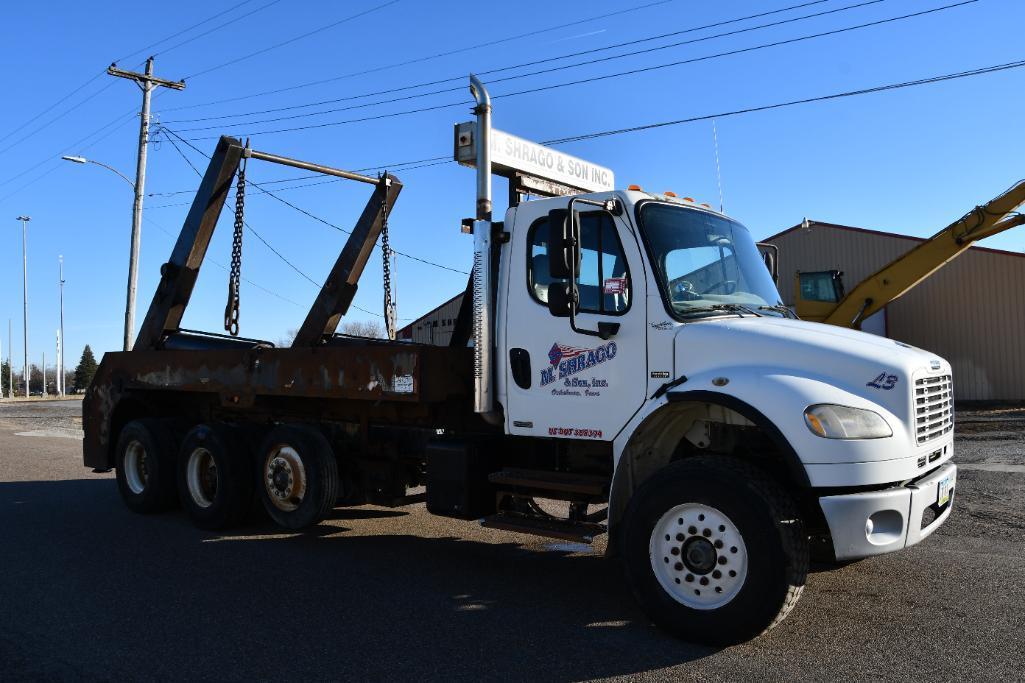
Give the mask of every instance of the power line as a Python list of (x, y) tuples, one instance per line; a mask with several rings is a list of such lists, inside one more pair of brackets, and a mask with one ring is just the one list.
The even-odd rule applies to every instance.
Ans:
[[(240, 278), (245, 282), (277, 298), (301, 308), (305, 308), (303, 305), (293, 300), (267, 288), (243, 276)], [(177, 240), (177, 236), (149, 217), (145, 215), (144, 219), (172, 238)], [(204, 258), (204, 262), (209, 262), (228, 272), (228, 268), (208, 255)]]
[[(715, 27), (726, 25), (822, 3), (831, 0), (815, 0), (780, 9), (693, 27), (596, 48), (513, 65), (475, 72), (479, 77), (527, 67), (644, 43)], [(868, 0), (857, 4), (731, 31), (711, 35), (652, 48), (530, 73), (490, 80), (489, 85), (500, 82), (572, 68), (652, 52), (778, 26), (880, 3), (887, 0)], [(396, 93), (451, 82), (465, 80), (466, 75), (456, 76), (355, 95), (256, 111), (167, 121), (168, 124), (189, 123), (259, 115)], [(460, 86), (371, 103), (256, 121), (240, 122), (236, 125), (249, 125), (318, 115), (446, 93), (461, 91), (464, 86)], [(182, 129), (182, 131), (203, 130), (203, 128)]]
[[(322, 27), (315, 30), (260, 50), (192, 75), (194, 77), (249, 58), (305, 38), (332, 27), (399, 1), (400, 0), (393, 0), (380, 6), (336, 22), (327, 26)], [(247, 13), (233, 19), (205, 32), (174, 45), (162, 51), (162, 53), (168, 52), (201, 37), (220, 29), (237, 21), (269, 7), (281, 0), (273, 0)], [(112, 85), (109, 84), (85, 100), (75, 105), (57, 117), (23, 137), (0, 152), (1, 153), (20, 143), (29, 137), (36, 134), (56, 121), (81, 106), (87, 101), (91, 99)], [(142, 49), (143, 51), (184, 33), (242, 6), (253, 0), (246, 0), (243, 2), (235, 5), (227, 10), (221, 12), (161, 40)], [(34, 166), (0, 183), (0, 187), (39, 167), (60, 154), (44, 159)], [(6, 195), (5, 198), (11, 196), (17, 192), (40, 179), (51, 171), (49, 171), (30, 183), (22, 186), (13, 193)], [(112, 125), (118, 120), (116, 119), (105, 125)], [(25, 123), (18, 130), (22, 128), (30, 122)], [(71, 93), (72, 94), (82, 88), (79, 88)], [(55, 104), (59, 104), (62, 100)]]
[[(353, 169), (353, 172), (361, 173), (379, 172), (385, 170), (402, 171), (436, 165), (430, 162), (451, 161), (451, 155), (446, 155), (422, 159), (401, 162), (381, 164), (369, 167)], [(261, 186), (294, 182), (324, 177), (320, 173), (261, 181)], [(343, 181), (339, 178), (330, 178), (322, 181), (278, 188), (278, 191), (296, 189)], [(156, 197), (173, 196), (183, 194), (195, 194), (195, 189), (147, 193), (148, 197)]]
[[(77, 148), (78, 151), (84, 151), (89, 149), (116, 132), (127, 123), (131, 122), (132, 118), (121, 117), (107, 124), (79, 141), (80, 143), (110, 127), (115, 126), (94, 140), (84, 147)], [(4, 201), (46, 177), (62, 166), (60, 163), (56, 163), (47, 170), (2, 197), (0, 201)], [(71, 147), (68, 147), (16, 175), (0, 184), (2, 186), (32, 171), (47, 163), (59, 160), (60, 155), (71, 151)]]
[(18, 127), (13, 129), (0, 138), (0, 142), (7, 139), (37, 120), (67, 100), (105, 74), (105, 70), (96, 73), (84, 83), (56, 101), (45, 109), (27, 120)]
[[(266, 189), (259, 183), (247, 180), (247, 184), (251, 185), (280, 202), (316, 221), (345, 234), (351, 234), (350, 230), (341, 227), (296, 205)], [(452, 272), (467, 275), (468, 272), (454, 268), (403, 252), (393, 248), (391, 251), (406, 258)], [(209, 158), (209, 156), (186, 139), (182, 138), (178, 133), (164, 126), (162, 129), (203, 156)], [(446, 157), (444, 162), (426, 163), (417, 167), (423, 167), (437, 165), (441, 163), (450, 163)]]
[[(492, 96), (492, 100), (531, 94), (615, 78), (660, 70), (673, 67), (802, 42), (818, 38), (837, 35), (853, 31), (919, 17), (975, 3), (980, 0), (960, 0), (962, 1), (912, 13), (798, 37), (681, 60), (638, 68), (522, 90)], [(250, 136), (276, 134), (344, 125), (456, 107), (465, 106), (466, 102), (460, 101), (350, 119), (268, 130), (243, 133), (239, 136)], [(209, 135), (187, 139), (194, 140), (212, 139)]]
[(549, 140), (541, 143), (546, 146), (551, 146), (599, 138), (712, 119), (777, 109), (804, 104), (838, 99), (906, 88), (982, 75), (1025, 67), (1025, 60), (1013, 62), (907, 81), (795, 100), (679, 119), (591, 133)]
[[(413, 64), (417, 64), (485, 47), (489, 47), (566, 28), (600, 19), (607, 19), (624, 14), (670, 3), (677, 0), (658, 0), (638, 6), (609, 13), (605, 13), (520, 34), (492, 40), (482, 43), (406, 60), (365, 70), (282, 88), (208, 102), (178, 106), (164, 111), (174, 111), (209, 106), (270, 95), (305, 88), (369, 74)], [(821, 3), (830, 0), (816, 0)]]
[(247, 54), (189, 75), (186, 80), (226, 67), (309, 37), (324, 31), (380, 10), (397, 3), (402, 0), (388, 0), (388, 1), (318, 28), (278, 43), (268, 46)]
[[(2, 137), (0, 141), (4, 140), (38, 120), (43, 116), (71, 98), (103, 75), (107, 75), (105, 70), (95, 74), (84, 83), (53, 103), (48, 107)], [(133, 52), (122, 58), (114, 60), (115, 64), (147, 51), (155, 46), (174, 38), (247, 4), (255, 0), (245, 0), (235, 5), (147, 46)], [(103, 92), (113, 85), (112, 81), (99, 90), (69, 108), (0, 151), (1, 154), (40, 132), (73, 111), (77, 109)], [(222, 24), (215, 28), (191, 38), (161, 52), (162, 54), (224, 27), (254, 13), (281, 1), (273, 0), (264, 6)]]
[[(243, 1), (186, 28), (178, 31), (132, 53), (126, 57), (115, 61), (116, 62), (147, 52), (154, 47), (186, 33), (254, 1), (255, 0), (243, 0)], [(219, 25), (171, 46), (151, 55), (155, 57), (164, 54), (228, 26), (247, 17), (266, 9), (280, 1), (281, 0), (271, 0), (271, 1), (255, 9), (245, 13)]]
[[(244, 226), (281, 260), (285, 263), (294, 271), (313, 285), (319, 288), (321, 285), (285, 257), (245, 221)], [(198, 169), (171, 138), (167, 138), (174, 148), (196, 174), (203, 177)], [(279, 199), (293, 208), (340, 231), (347, 233), (351, 232), (327, 222), (286, 201)], [(354, 304), (350, 304), (350, 307), (370, 315), (384, 318), (383, 315), (373, 312)], [(170, 130), (165, 129), (170, 134), (202, 155), (206, 155)], [(444, 266), (404, 254), (409, 258), (440, 267), (453, 270)], [(266, 193), (274, 197), (275, 195), (259, 188)], [(409, 318), (399, 318), (403, 320), (412, 320)], [(247, 184), (256, 185), (247, 180)], [(393, 253), (400, 253), (393, 249)], [(465, 272), (457, 271), (466, 274)]]

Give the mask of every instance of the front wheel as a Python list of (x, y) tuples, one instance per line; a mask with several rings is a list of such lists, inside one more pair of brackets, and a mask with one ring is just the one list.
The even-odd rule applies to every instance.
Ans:
[(643, 609), (657, 625), (687, 640), (712, 644), (731, 644), (752, 638), (781, 622), (799, 600), (808, 570), (808, 546), (802, 523), (788, 494), (775, 482), (753, 465), (725, 456), (701, 456), (677, 462), (653, 476), (634, 493), (624, 524), (624, 556), (628, 580)]

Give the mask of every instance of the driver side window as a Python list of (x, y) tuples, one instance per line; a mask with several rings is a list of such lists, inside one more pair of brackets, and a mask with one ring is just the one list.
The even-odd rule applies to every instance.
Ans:
[[(605, 314), (623, 314), (628, 309), (630, 298), (630, 279), (625, 256), (612, 217), (603, 212), (580, 214), (581, 246), (580, 270), (577, 274), (577, 286), (580, 302), (578, 312)], [(533, 298), (539, 303), (547, 305), (549, 287), (555, 282), (565, 285), (566, 279), (554, 279), (550, 276), (548, 249), (548, 220), (544, 218), (532, 224), (528, 238), (528, 287)]]

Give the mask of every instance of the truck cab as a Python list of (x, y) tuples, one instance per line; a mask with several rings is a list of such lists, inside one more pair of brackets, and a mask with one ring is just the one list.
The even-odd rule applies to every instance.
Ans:
[[(764, 558), (754, 556), (767, 537), (777, 539), (763, 554), (777, 554), (776, 582), (766, 585), (782, 610), (802, 584), (808, 553), (830, 561), (847, 561), (902, 549), (930, 535), (949, 516), (957, 472), (953, 462), (953, 399), (950, 364), (936, 355), (890, 339), (797, 319), (784, 305), (748, 229), (726, 215), (687, 199), (635, 189), (524, 202), (508, 210), (504, 222), (490, 227), (498, 259), (494, 303), (495, 403), (505, 433), (512, 436), (610, 444), (614, 470), (608, 509), (611, 552), (622, 553), (643, 604), (665, 626), (691, 635), (717, 621), (711, 614), (730, 612), (731, 628), (738, 629), (739, 610)], [(782, 531), (789, 522), (801, 527), (795, 535)], [(756, 515), (741, 502), (759, 501)]]

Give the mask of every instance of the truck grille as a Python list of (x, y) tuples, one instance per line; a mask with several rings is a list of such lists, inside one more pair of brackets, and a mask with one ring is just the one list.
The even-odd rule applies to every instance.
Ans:
[(953, 397), (951, 375), (918, 378), (915, 382), (914, 396), (916, 420), (916, 438), (918, 444), (924, 444), (953, 430)]

